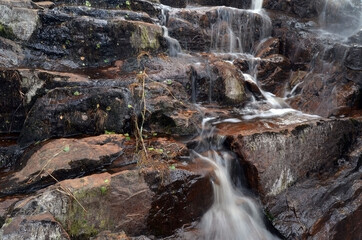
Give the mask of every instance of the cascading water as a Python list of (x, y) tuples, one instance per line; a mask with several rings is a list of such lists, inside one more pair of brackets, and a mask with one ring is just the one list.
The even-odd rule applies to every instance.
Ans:
[(253, 0), (252, 3), (251, 9), (254, 10), (258, 11), (262, 9), (263, 1), (264, 0)]
[(213, 240), (225, 239), (226, 240), (266, 240), (279, 239), (266, 230), (257, 205), (250, 197), (245, 196), (242, 192), (235, 189), (232, 182), (230, 174), (232, 162), (236, 160), (234, 154), (223, 148), (223, 137), (219, 135), (215, 134), (215, 128), (211, 125), (213, 118), (205, 118), (202, 123), (201, 140), (195, 150), (199, 153), (194, 153), (195, 157), (206, 161), (212, 165), (214, 169), (215, 177), (213, 182), (214, 194), (214, 202), (211, 208), (203, 217), (199, 225), (202, 232), (201, 235), (202, 239)]
[(362, 26), (362, 1), (358, 0), (325, 0), (323, 8), (319, 16), (319, 23), (322, 29), (328, 32), (340, 35), (346, 37), (350, 36), (357, 31), (361, 30)]
[(216, 22), (212, 25), (212, 29), (211, 50), (217, 53), (249, 53), (252, 49), (255, 42), (269, 36), (271, 31), (271, 24), (270, 20), (266, 15), (248, 10), (225, 7), (220, 7), (215, 10), (218, 17)]
[(163, 33), (163, 37), (166, 41), (168, 46), (169, 54), (169, 56), (174, 57), (178, 56), (179, 53), (181, 53), (181, 46), (177, 39), (170, 37), (168, 31), (167, 26), (166, 28), (167, 22), (167, 7), (162, 5), (161, 9), (160, 24), (162, 27)]

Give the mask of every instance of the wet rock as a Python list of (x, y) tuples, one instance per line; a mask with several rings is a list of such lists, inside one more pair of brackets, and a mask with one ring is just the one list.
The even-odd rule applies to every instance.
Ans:
[(0, 37), (0, 50), (1, 48), (0, 55), (0, 67), (3, 68), (12, 68), (20, 66), (24, 58), (23, 49), (22, 51), (21, 46), (10, 40), (2, 37)]
[(357, 71), (362, 71), (362, 61), (361, 57), (362, 53), (362, 47), (352, 47), (354, 48), (350, 48), (348, 52), (344, 63), (347, 68)]
[(274, 54), (279, 54), (280, 52), (280, 40), (277, 38), (270, 38), (262, 42), (257, 46), (256, 51), (255, 57), (257, 57), (264, 58)]
[(39, 141), (53, 137), (58, 137), (83, 134), (89, 134), (93, 135), (102, 133), (106, 130), (121, 133), (125, 132), (130, 123), (131, 109), (127, 106), (131, 104), (129, 90), (122, 88), (110, 88), (102, 87), (88, 88), (75, 87), (71, 88), (59, 88), (49, 91), (44, 97), (37, 99), (36, 103), (29, 112), (18, 142), (23, 146)]
[(59, 139), (51, 141), (25, 154), (19, 163), (18, 171), (1, 179), (0, 184), (1, 186), (0, 195), (6, 195), (25, 192), (30, 192), (50, 184), (54, 182), (54, 178), (61, 180), (78, 176), (84, 175), (108, 165), (122, 153), (123, 147), (124, 137), (120, 135), (104, 135), (96, 137), (91, 137), (80, 139)]
[(349, 37), (349, 41), (352, 43), (353, 43), (357, 44), (362, 45), (362, 31), (359, 31), (353, 35)]
[(1, 86), (0, 95), (0, 132), (19, 132), (21, 129), (26, 115), (26, 111), (24, 107), (24, 96), (22, 92), (21, 84), (22, 80), (21, 76), (18, 71), (8, 70), (0, 70), (0, 82)]
[(232, 150), (236, 152), (241, 159), (241, 162), (244, 167), (246, 175), (252, 187), (261, 195), (263, 200), (267, 201), (268, 197), (277, 195), (285, 190), (295, 182), (311, 174), (330, 167), (334, 165), (336, 160), (342, 157), (346, 152), (348, 148), (356, 139), (361, 125), (360, 121), (350, 120), (344, 120), (314, 121), (290, 126), (276, 130), (250, 129), (240, 126), (240, 130), (230, 133), (228, 140)]
[(0, 230), (0, 235), (1, 239), (5, 240), (18, 239), (37, 239), (42, 240), (51, 239), (70, 240), (69, 236), (64, 230), (60, 224), (56, 221), (52, 215), (48, 213), (36, 215), (30, 216), (21, 216), (13, 218), (8, 220), (9, 222), (4, 225)]
[(21, 148), (17, 145), (5, 146), (1, 146), (0, 144), (0, 169), (3, 168), (8, 168), (14, 166), (14, 164), (18, 161), (21, 156), (21, 155), (23, 152)]
[(3, 198), (0, 202), (0, 229), (5, 223), (5, 221), (8, 215), (11, 211), (11, 209), (15, 203), (19, 201), (20, 199), (15, 197), (14, 198), (4, 199)]
[[(209, 51), (211, 43), (211, 38), (207, 31), (198, 26), (193, 23), (188, 21), (181, 18), (170, 16), (168, 21), (167, 26), (170, 36), (177, 39), (181, 45), (182, 49), (194, 51)], [(196, 17), (195, 15), (195, 19), (201, 18), (203, 17)]]
[(361, 218), (362, 201), (361, 194), (362, 187), (361, 182), (361, 168), (360, 163), (362, 150), (360, 141), (356, 148), (353, 148), (353, 154), (359, 157), (346, 157), (338, 159), (338, 164), (332, 168), (323, 168), (324, 174), (312, 175), (300, 181), (281, 194), (268, 201), (267, 207), (274, 225), (283, 235), (289, 239), (342, 239), (360, 239), (362, 226), (358, 219)]
[(353, 82), (357, 79), (352, 81), (345, 79), (341, 73), (337, 73), (331, 76), (323, 74), (313, 74), (309, 73), (304, 79), (303, 83), (299, 85), (295, 96), (291, 97), (287, 102), (294, 108), (302, 110), (302, 111), (323, 116), (339, 115), (344, 112), (348, 112), (355, 108), (358, 108), (361, 97), (360, 83)]
[(7, 1), (2, 0), (0, 7), (0, 28), (9, 27), (9, 34), (15, 35), (18, 39), (25, 40), (29, 40), (29, 39), (37, 27), (38, 23), (38, 14), (37, 10), (31, 9), (29, 5), (30, 5), (31, 1)]
[[(197, 134), (198, 126), (202, 117), (195, 107), (187, 102), (187, 94), (183, 86), (179, 82), (169, 79), (162, 82), (155, 82), (147, 84), (145, 90), (147, 93), (146, 102), (147, 114), (145, 123), (151, 132), (164, 133), (162, 134), (189, 135)], [(138, 86), (138, 91), (135, 92), (136, 96), (140, 90)]]
[[(270, 23), (268, 19), (254, 12), (228, 7), (212, 7), (214, 8), (192, 9), (184, 9), (170, 12), (166, 26), (168, 27), (170, 36), (178, 39), (183, 49), (189, 49), (195, 51), (206, 51), (213, 50), (226, 53), (233, 52), (248, 52), (254, 47), (254, 43), (269, 35), (268, 31)], [(229, 36), (231, 30), (234, 36), (240, 36), (242, 38), (238, 40)], [(233, 41), (231, 44), (229, 40)]]
[(229, 6), (239, 8), (249, 9), (251, 5), (252, 0), (243, 0), (239, 1), (235, 0), (197, 0), (192, 0), (188, 2), (190, 3), (194, 3), (205, 6)]
[(105, 231), (103, 232), (102, 232), (95, 237), (89, 238), (92, 240), (149, 240), (151, 239), (145, 236), (131, 237), (130, 237), (125, 234), (125, 232), (115, 233), (113, 233), (109, 231)]
[(160, 0), (161, 3), (165, 5), (171, 6), (172, 7), (181, 8), (185, 8), (187, 3), (187, 1), (185, 0), (175, 0), (177, 1), (169, 0)]
[(174, 230), (199, 219), (212, 204), (213, 200), (212, 191), (211, 192), (212, 186), (210, 180), (206, 177), (202, 175), (195, 175), (194, 173), (187, 171), (177, 170), (175, 171), (171, 171), (167, 183), (164, 187), (162, 186), (156, 191), (149, 214), (147, 221), (148, 227), (153, 234), (166, 236), (172, 234)]
[(278, 10), (289, 13), (292, 13), (302, 18), (309, 18), (318, 16), (320, 11), (322, 10), (324, 1), (320, 0), (315, 1), (307, 0), (293, 0), (289, 1), (277, 0), (265, 0), (263, 4), (263, 7), (267, 9)]
[(260, 82), (262, 89), (271, 92), (280, 97), (284, 96), (284, 87), (287, 80), (289, 80), (289, 73), (291, 65), (290, 61), (284, 56), (278, 54), (274, 54), (262, 59), (259, 63), (257, 75), (258, 82)]
[[(210, 204), (208, 203), (212, 197), (212, 187), (208, 177), (203, 174), (180, 169), (170, 170), (170, 174), (162, 175), (157, 170), (144, 170), (145, 176), (137, 170), (125, 171), (111, 175), (107, 173), (93, 175), (79, 179), (63, 181), (40, 192), (35, 196), (26, 199), (17, 203), (12, 212), (12, 218), (36, 215), (49, 212), (60, 222), (72, 238), (88, 238), (104, 231), (119, 232), (123, 231), (129, 236), (138, 236), (152, 231), (162, 235), (166, 235), (182, 225), (197, 220), (207, 209)], [(201, 198), (195, 195), (201, 191), (206, 194)], [(161, 214), (163, 218), (158, 222), (153, 222)], [(168, 229), (160, 229), (160, 225), (167, 225)], [(169, 207), (165, 208), (167, 203)]]
[[(40, 13), (40, 19), (41, 25), (32, 36), (27, 45), (31, 50), (26, 63), (32, 66), (42, 67), (44, 69), (71, 69), (83, 67), (94, 67), (107, 65), (116, 60), (136, 56), (142, 51), (158, 52), (160, 45), (160, 40), (162, 36), (162, 30), (160, 26), (149, 23), (137, 21), (131, 21), (134, 16), (148, 19), (140, 14), (133, 13), (129, 11), (105, 11), (83, 7), (65, 7), (63, 8), (56, 8)], [(50, 60), (44, 61), (44, 54)], [(131, 20), (126, 20), (129, 16)]]
[(215, 101), (222, 104), (240, 105), (247, 100), (247, 96), (244, 85), (244, 78), (242, 74), (232, 63), (217, 60), (214, 62), (207, 62), (204, 64), (200, 64), (192, 65), (190, 72), (190, 77), (189, 90), (192, 97), (192, 101)]

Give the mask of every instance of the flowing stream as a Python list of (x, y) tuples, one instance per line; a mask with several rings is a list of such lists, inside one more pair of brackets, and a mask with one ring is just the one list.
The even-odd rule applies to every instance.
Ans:
[(253, 199), (247, 196), (239, 189), (235, 188), (243, 184), (233, 182), (230, 174), (232, 167), (237, 161), (233, 153), (227, 150), (223, 146), (224, 138), (215, 132), (215, 127), (211, 124), (215, 118), (204, 118), (202, 125), (201, 140), (195, 150), (194, 157), (205, 161), (212, 165), (214, 169), (213, 187), (214, 193), (214, 202), (212, 206), (204, 216), (198, 226), (201, 231), (201, 239), (216, 240), (222, 239), (229, 240), (255, 240), (262, 240), (279, 239), (274, 236), (266, 229), (258, 206)]
[[(219, 121), (215, 118), (204, 118), (199, 142), (193, 153), (193, 158), (208, 162), (213, 167), (214, 173), (212, 180), (214, 195), (214, 202), (210, 209), (205, 213), (197, 227), (200, 233), (201, 238), (207, 240), (266, 240), (279, 239), (266, 229), (260, 209), (254, 199), (248, 196), (243, 192), (242, 187), (245, 183), (233, 181), (230, 173), (237, 160), (234, 154), (223, 147), (224, 137), (215, 131), (215, 124)], [(252, 0), (251, 9), (239, 9), (227, 7), (220, 7), (214, 8), (218, 17), (212, 28), (211, 50), (216, 55), (222, 56), (226, 54), (229, 56), (242, 57), (248, 61), (251, 69), (248, 73), (244, 73), (245, 80), (250, 81), (259, 86), (256, 76), (258, 58), (253, 55), (254, 43), (267, 38), (271, 36), (271, 21), (262, 8), (263, 0)], [(277, 98), (272, 94), (259, 89), (263, 96), (263, 100), (255, 101), (239, 111), (241, 118), (246, 119), (281, 116), (288, 113), (299, 114), (301, 113), (291, 108), (282, 99)], [(181, 50), (176, 39), (169, 38), (166, 26), (164, 29), (164, 36), (168, 43), (171, 56), (176, 56)], [(192, 89), (192, 102), (196, 102), (196, 81), (193, 71), (191, 75)], [(162, 9), (163, 21), (162, 25), (166, 25), (167, 17)], [(231, 121), (242, 121), (237, 118)], [(202, 7), (197, 9), (206, 10)], [(212, 85), (210, 77), (210, 86)]]

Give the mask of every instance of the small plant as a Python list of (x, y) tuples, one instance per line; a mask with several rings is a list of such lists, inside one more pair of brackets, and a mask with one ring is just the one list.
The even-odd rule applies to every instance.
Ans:
[(90, 7), (91, 7), (91, 3), (88, 1), (86, 1), (85, 4), (85, 6)]
[(128, 10), (131, 10), (131, 4), (129, 0), (127, 0), (125, 3), (126, 6)]
[(75, 96), (79, 96), (80, 94), (80, 92), (78, 91), (76, 91), (72, 94)]
[(101, 48), (101, 44), (99, 42), (98, 44), (97, 42), (96, 47), (97, 50)]

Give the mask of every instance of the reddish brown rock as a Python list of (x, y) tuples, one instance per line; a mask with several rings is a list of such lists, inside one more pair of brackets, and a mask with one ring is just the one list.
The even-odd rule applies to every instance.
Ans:
[(228, 130), (222, 130), (228, 139), (231, 149), (236, 152), (241, 159), (241, 162), (245, 169), (246, 175), (252, 187), (261, 195), (265, 202), (269, 196), (275, 196), (286, 189), (295, 182), (313, 172), (318, 172), (319, 170), (328, 166), (333, 166), (335, 160), (341, 157), (345, 154), (345, 150), (355, 141), (358, 134), (361, 122), (347, 119), (343, 120), (313, 121), (300, 124), (273, 127), (272, 123), (266, 125), (271, 127), (269, 128), (260, 129), (248, 128), (246, 123), (242, 123), (236, 124)]
[(258, 67), (257, 78), (263, 90), (265, 90), (273, 93), (279, 97), (283, 97), (284, 93), (284, 87), (289, 78), (291, 68), (291, 64), (289, 60), (284, 56), (278, 54), (274, 54), (260, 60)]
[(264, 58), (273, 54), (279, 54), (280, 52), (280, 42), (279, 38), (270, 38), (260, 43), (257, 47), (255, 51), (255, 57), (257, 57)]
[(54, 178), (60, 180), (74, 177), (89, 173), (109, 164), (122, 153), (122, 145), (125, 140), (123, 136), (119, 135), (104, 135), (96, 137), (91, 137), (80, 139), (59, 139), (51, 141), (26, 154), (20, 161), (20, 166), (21, 170), (16, 172), (1, 179), (1, 195), (7, 195), (18, 192), (31, 191), (54, 182)]
[(20, 217), (24, 218), (29, 215), (37, 215), (48, 212), (58, 219), (72, 238), (94, 236), (103, 231), (119, 232), (123, 231), (129, 236), (137, 236), (147, 233), (153, 233), (159, 235), (170, 235), (178, 228), (199, 219), (212, 203), (212, 187), (208, 177), (199, 168), (190, 171), (177, 168), (169, 168), (165, 173), (150, 169), (136, 170), (120, 172), (112, 175), (108, 173), (99, 174), (77, 179), (63, 181), (40, 192), (35, 196), (28, 198), (17, 203), (12, 212), (12, 217)]

